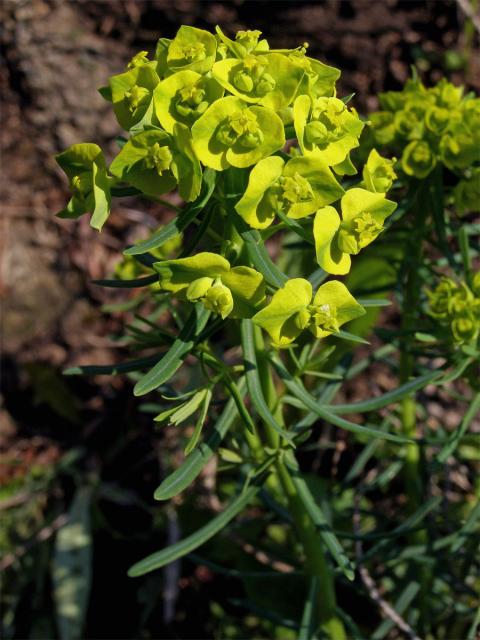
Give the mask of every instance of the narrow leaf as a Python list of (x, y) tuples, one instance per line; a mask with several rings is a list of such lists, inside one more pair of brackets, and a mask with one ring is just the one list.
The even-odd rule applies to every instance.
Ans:
[(194, 533), (179, 542), (149, 556), (131, 567), (128, 573), (129, 577), (137, 577), (143, 575), (168, 564), (180, 558), (198, 548), (223, 529), (253, 498), (260, 489), (260, 485), (252, 484), (235, 498), (226, 509)]
[[(365, 563), (367, 559), (375, 556), (385, 548), (389, 546), (394, 539), (400, 535), (404, 535), (412, 529), (419, 526), (430, 512), (436, 509), (442, 500), (442, 496), (436, 496), (429, 499), (423, 504), (410, 516), (402, 523), (391, 531), (389, 533), (387, 538), (383, 539), (372, 547), (363, 555), (362, 560)], [(448, 546), (450, 539), (448, 542), (444, 542), (442, 546)]]
[(302, 501), (305, 508), (313, 522), (318, 529), (319, 534), (334, 559), (346, 577), (350, 580), (354, 580), (354, 568), (344, 550), (333, 531), (326, 517), (313, 496), (305, 480), (300, 473), (297, 461), (296, 461), (292, 452), (286, 460), (289, 467), (292, 471), (292, 480), (297, 490), (298, 495)]
[(316, 613), (318, 606), (317, 602), (319, 589), (318, 578), (314, 576), (311, 579), (308, 593), (305, 602), (298, 636), (298, 640), (312, 640), (314, 635), (315, 627)]
[(281, 287), (289, 278), (274, 264), (269, 255), (261, 235), (258, 231), (250, 228), (238, 214), (232, 212), (232, 217), (235, 227), (242, 237), (246, 244), (247, 252), (255, 268), (261, 272), (268, 283), (276, 287)]
[(371, 399), (353, 403), (333, 405), (326, 407), (333, 413), (346, 414), (361, 413), (376, 410), (394, 403), (426, 386), (442, 375), (442, 371), (437, 370), (425, 374), (400, 386), (398, 388)]
[(200, 389), (202, 390), (187, 394), (188, 399), (179, 405), (162, 412), (153, 419), (157, 422), (162, 422), (168, 419), (169, 424), (179, 425), (195, 413), (203, 403), (207, 389)]
[[(420, 588), (420, 584), (417, 582), (410, 582), (402, 592), (399, 597), (395, 602), (393, 606), (394, 610), (401, 616), (405, 613), (417, 594)], [(370, 640), (382, 640), (395, 625), (395, 622), (391, 619), (386, 619), (380, 624), (372, 635)]]
[(477, 526), (477, 522), (480, 518), (480, 502), (478, 502), (472, 510), (469, 515), (464, 525), (460, 529), (456, 538), (451, 547), (452, 554), (458, 553), (465, 542), (465, 538), (470, 534), (474, 534)]
[(455, 380), (460, 377), (467, 368), (474, 362), (474, 358), (470, 357), (466, 358), (459, 363), (449, 372), (444, 375), (441, 380), (441, 384), (447, 384)]
[(308, 243), (314, 246), (315, 242), (312, 232), (305, 229), (302, 225), (279, 210), (277, 210), (277, 215), (284, 224), (288, 228), (299, 236)]
[(239, 391), (238, 385), (228, 376), (224, 380), (224, 384), (228, 389), (236, 405), (240, 417), (249, 431), (253, 434), (257, 433), (256, 432), (255, 426), (249, 412), (245, 406), (242, 396)]
[(245, 372), (249, 394), (256, 409), (261, 418), (267, 423), (276, 431), (288, 442), (293, 445), (293, 439), (291, 435), (285, 431), (272, 414), (265, 400), (258, 373), (258, 368), (255, 350), (253, 334), (253, 324), (251, 320), (243, 320), (241, 324), (242, 346), (244, 356)]
[(308, 278), (314, 290), (318, 288), (320, 284), (322, 284), (329, 276), (329, 274), (321, 268), (317, 268)]
[(200, 414), (197, 420), (193, 435), (190, 440), (185, 449), (185, 454), (187, 455), (191, 453), (195, 448), (199, 440), (204, 423), (205, 422), (208, 410), (212, 397), (212, 393), (210, 389), (206, 389), (202, 402)]
[(348, 421), (336, 415), (317, 402), (315, 398), (308, 392), (300, 381), (295, 380), (283, 365), (278, 356), (272, 356), (271, 360), (278, 374), (292, 394), (302, 401), (306, 409), (309, 409), (320, 417), (331, 424), (352, 432), (363, 435), (371, 436), (401, 444), (406, 443), (413, 442), (413, 440), (405, 437), (396, 435), (367, 426), (362, 426)]
[(361, 337), (348, 332), (343, 330), (340, 330), (331, 335), (335, 337), (345, 340), (360, 344), (370, 344), (369, 341)]
[(162, 384), (170, 379), (181, 365), (186, 357), (192, 350), (197, 338), (204, 328), (206, 324), (210, 314), (200, 303), (195, 306), (177, 338), (169, 350), (151, 370), (137, 382), (134, 388), (134, 395), (139, 396), (143, 395), (157, 388)]
[[(236, 401), (231, 397), (216, 423), (210, 436), (202, 443), (192, 453), (187, 456), (182, 465), (166, 478), (160, 485), (155, 492), (154, 497), (157, 500), (166, 500), (172, 498), (180, 493), (193, 482), (213, 455), (225, 436), (228, 430), (232, 425), (237, 414), (236, 409)], [(245, 382), (242, 378), (238, 385), (238, 390), (241, 398), (243, 398), (245, 391)]]
[(356, 300), (358, 301), (357, 302), (364, 307), (382, 307), (389, 306), (392, 304), (390, 300), (384, 299), (375, 299), (377, 298), (365, 299), (360, 298)]
[(453, 454), (467, 431), (469, 426), (472, 421), (478, 414), (480, 410), (480, 393), (477, 393), (463, 418), (463, 419), (458, 429), (452, 433), (447, 442), (442, 448), (437, 457), (438, 461), (443, 464)]
[(136, 371), (143, 369), (156, 363), (161, 355), (159, 353), (127, 362), (109, 365), (89, 365), (66, 368), (63, 372), (64, 375), (114, 375)]
[(158, 281), (158, 274), (152, 274), (152, 275), (145, 277), (133, 279), (128, 279), (124, 280), (118, 279), (105, 279), (93, 280), (92, 283), (96, 285), (111, 288), (137, 288), (151, 285)]
[(202, 191), (198, 199), (189, 205), (187, 205), (180, 215), (154, 234), (148, 239), (137, 244), (124, 251), (124, 255), (135, 255), (142, 254), (160, 247), (172, 237), (184, 231), (194, 220), (204, 207), (210, 198), (215, 187), (216, 179), (216, 173), (208, 168), (204, 173)]

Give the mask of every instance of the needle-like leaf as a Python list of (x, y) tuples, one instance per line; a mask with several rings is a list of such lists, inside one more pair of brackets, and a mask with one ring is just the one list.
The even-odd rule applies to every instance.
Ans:
[(160, 247), (171, 238), (185, 230), (193, 221), (205, 206), (209, 200), (215, 187), (217, 173), (209, 169), (206, 169), (203, 177), (203, 186), (201, 194), (196, 201), (185, 207), (178, 217), (173, 220), (146, 240), (138, 243), (123, 252), (126, 255), (136, 255), (145, 253)]
[(204, 328), (211, 313), (205, 309), (200, 303), (195, 306), (177, 338), (169, 350), (146, 375), (142, 377), (134, 387), (134, 395), (140, 396), (152, 391), (171, 378), (183, 362), (185, 358), (191, 351), (195, 344), (197, 338)]
[(360, 434), (387, 440), (400, 444), (408, 443), (414, 441), (412, 439), (382, 431), (373, 427), (359, 425), (348, 421), (336, 415), (317, 402), (315, 398), (308, 392), (300, 381), (294, 379), (288, 371), (284, 367), (278, 356), (272, 356), (271, 360), (276, 371), (291, 393), (304, 403), (305, 408), (310, 410), (329, 423), (354, 433)]

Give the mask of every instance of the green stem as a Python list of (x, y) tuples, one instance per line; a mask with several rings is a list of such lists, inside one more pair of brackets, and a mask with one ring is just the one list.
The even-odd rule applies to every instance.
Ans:
[[(429, 190), (432, 183), (427, 179), (418, 191), (415, 211), (415, 226), (413, 235), (406, 248), (406, 260), (407, 270), (405, 282), (402, 315), (402, 337), (400, 359), (400, 383), (404, 384), (410, 379), (414, 372), (415, 360), (410, 349), (414, 333), (417, 326), (421, 284), (419, 274), (422, 258), (422, 246), (425, 234), (427, 217), (430, 206), (430, 199)], [(409, 499), (409, 511), (414, 512), (422, 502), (422, 487), (420, 469), (420, 447), (416, 444), (407, 445), (404, 473), (405, 477), (406, 492)], [(414, 393), (402, 399), (401, 406), (402, 429), (405, 436), (412, 438), (417, 437), (416, 410), (416, 399)]]
[[(414, 373), (415, 359), (412, 353), (412, 343), (418, 323), (421, 288), (420, 270), (422, 262), (423, 242), (425, 237), (427, 217), (431, 209), (431, 197), (430, 190), (435, 187), (433, 173), (419, 188), (414, 211), (415, 215), (413, 235), (406, 248), (406, 263), (407, 267), (402, 312), (402, 337), (400, 359), (400, 384), (407, 383)], [(413, 443), (407, 445), (404, 466), (404, 477), (407, 500), (407, 509), (410, 514), (414, 512), (421, 506), (423, 499), (421, 452), (419, 445)], [(403, 398), (401, 402), (401, 418), (403, 434), (409, 438), (417, 438), (417, 405), (415, 392)], [(419, 598), (422, 630), (426, 631), (428, 616), (428, 595), (431, 578), (427, 567), (421, 566), (419, 579), (421, 587)], [(427, 544), (427, 533), (423, 529), (413, 533), (409, 536), (411, 544)]]
[[(317, 530), (297, 493), (288, 468), (280, 458), (275, 464), (275, 472), (276, 480), (288, 502), (289, 508), (294, 520), (295, 531), (304, 551), (305, 557), (305, 569), (313, 576), (318, 577), (319, 587), (317, 601), (317, 615), (320, 626), (329, 638), (333, 640), (344, 640), (346, 636), (343, 624), (336, 612), (336, 599), (333, 575), (327, 561)], [(255, 345), (259, 375), (267, 403), (277, 419), (281, 420), (281, 410), (278, 401), (278, 391), (274, 385), (272, 374), (266, 354), (261, 330), (255, 326)], [(264, 424), (265, 439), (270, 448), (279, 448), (279, 434), (267, 424)]]
[[(275, 495), (286, 496), (294, 522), (295, 531), (304, 549), (306, 571), (318, 578), (317, 616), (319, 624), (330, 640), (346, 640), (346, 635), (343, 623), (336, 613), (336, 600), (333, 575), (327, 562), (317, 530), (296, 491), (288, 469), (282, 460), (278, 458), (273, 472), (267, 480), (267, 486)], [(259, 375), (265, 400), (278, 422), (283, 423), (281, 406), (278, 400), (279, 395), (275, 387), (260, 327), (254, 327), (255, 348)], [(265, 457), (262, 440), (256, 434), (248, 433), (246, 439), (255, 458), (260, 460)], [(265, 444), (275, 450), (281, 448), (280, 436), (269, 424), (264, 423)], [(235, 230), (231, 223), (226, 230), (225, 236), (230, 242), (231, 247), (241, 253), (244, 242)], [(228, 192), (236, 193), (241, 191), (234, 172), (227, 171), (224, 175)], [(229, 201), (227, 211), (234, 216), (233, 201)]]
[(306, 560), (306, 568), (311, 575), (318, 578), (319, 584), (318, 601), (318, 619), (320, 626), (331, 640), (343, 640), (346, 636), (343, 624), (336, 612), (336, 599), (333, 576), (325, 556), (318, 534), (297, 493), (288, 469), (283, 462), (277, 460), (276, 471), (289, 504), (290, 511), (293, 517), (297, 535), (303, 547)]

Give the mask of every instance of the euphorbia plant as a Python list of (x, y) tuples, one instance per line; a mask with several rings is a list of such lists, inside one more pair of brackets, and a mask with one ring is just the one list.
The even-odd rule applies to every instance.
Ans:
[[(478, 302), (478, 221), (474, 217), (480, 210), (480, 99), (443, 79), (434, 87), (426, 88), (414, 69), (413, 76), (401, 91), (391, 91), (379, 95), (381, 111), (369, 115), (371, 123), (364, 149), (374, 146), (400, 157), (394, 168), (398, 174), (397, 195), (403, 202), (389, 233), (402, 248), (399, 257), (398, 300), (402, 322), (399, 340), (399, 370), (401, 382), (405, 382), (423, 368), (424, 362), (432, 359), (432, 354), (454, 368), (446, 379), (449, 383), (462, 377), (471, 388), (464, 398), (469, 403), (463, 429), (450, 437), (437, 455), (435, 463), (444, 463), (459, 445), (469, 423), (480, 407), (479, 382), (479, 348), (480, 314)], [(404, 473), (409, 510), (413, 512), (426, 500), (429, 478), (425, 456), (420, 446), (411, 443), (406, 449)], [(428, 565), (420, 566), (420, 631), (425, 634), (432, 627), (428, 607), (433, 577)], [(419, 411), (415, 393), (402, 398), (401, 420), (404, 435), (414, 438), (420, 434)], [(427, 534), (424, 530), (411, 534), (411, 542), (427, 544)]]
[[(472, 262), (473, 251), (469, 245), (469, 236), (478, 236), (478, 230), (464, 222), (463, 217), (480, 212), (480, 99), (443, 79), (434, 87), (426, 88), (415, 72), (402, 91), (391, 91), (379, 95), (382, 110), (370, 115), (371, 125), (369, 132), (372, 145), (386, 148), (400, 157), (397, 168), (405, 202), (398, 220), (408, 228), (401, 271), (402, 343), (400, 371), (403, 382), (411, 376), (415, 368), (414, 350), (419, 324), (422, 320), (422, 289), (430, 302), (429, 315), (441, 319), (436, 309), (448, 290), (451, 294), (448, 309), (443, 311), (442, 320), (449, 318), (455, 344), (470, 343), (468, 348), (446, 353), (448, 359), (462, 374), (471, 364), (472, 350), (476, 352), (480, 318), (473, 294), (474, 269)], [(407, 481), (410, 485), (410, 496), (414, 505), (423, 500), (418, 480), (419, 451), (412, 446), (410, 460), (407, 464)], [(411, 396), (403, 399), (403, 425), (406, 435), (416, 435), (415, 399)], [(432, 264), (432, 255), (439, 249), (448, 269)], [(448, 273), (454, 273), (459, 284), (447, 278)], [(444, 280), (440, 281), (443, 269)]]
[[(129, 133), (108, 169), (99, 148), (92, 144), (75, 145), (57, 158), (67, 174), (74, 194), (62, 217), (76, 217), (88, 211), (93, 214), (92, 225), (100, 229), (107, 217), (111, 196), (135, 195), (154, 200), (176, 189), (186, 204), (171, 221), (147, 239), (125, 250), (126, 258), (138, 260), (138, 279), (106, 281), (106, 285), (149, 288), (141, 301), (157, 309), (145, 320), (150, 330), (133, 332), (132, 342), (155, 352), (124, 364), (123, 371), (138, 372), (134, 393), (139, 397), (152, 392), (163, 402), (157, 421), (191, 425), (182, 465), (162, 481), (154, 498), (166, 501), (186, 489), (218, 449), (238, 487), (229, 504), (207, 524), (178, 543), (154, 553), (131, 568), (130, 575), (139, 577), (193, 551), (220, 531), (252, 503), (286, 512), (303, 551), (300, 571), (310, 580), (302, 622), (305, 637), (314, 637), (320, 627), (329, 638), (346, 638), (345, 616), (336, 603), (334, 573), (353, 581), (355, 561), (336, 536), (329, 511), (321, 507), (298, 463), (297, 452), (318, 419), (354, 434), (354, 438), (384, 440), (398, 446), (412, 441), (411, 435), (346, 420), (341, 414), (360, 413), (388, 405), (437, 377), (439, 372), (428, 373), (384, 396), (349, 405), (332, 405), (345, 365), (333, 373), (325, 364), (341, 340), (348, 353), (354, 343), (365, 341), (346, 331), (347, 323), (364, 315), (366, 306), (383, 306), (384, 300), (357, 298), (340, 277), (348, 275), (356, 255), (380, 236), (397, 205), (385, 196), (396, 177), (392, 162), (373, 149), (359, 174), (350, 157), (365, 125), (354, 109), (336, 95), (335, 83), (341, 72), (309, 57), (306, 48), (272, 50), (258, 31), (241, 31), (231, 40), (218, 27), (216, 34), (184, 25), (172, 41), (161, 37), (152, 60), (142, 51), (132, 59), (126, 72), (112, 78), (101, 94), (111, 101), (120, 125)], [(201, 366), (185, 389), (179, 389), (176, 374), (190, 354)], [(107, 373), (111, 367), (87, 369)]]

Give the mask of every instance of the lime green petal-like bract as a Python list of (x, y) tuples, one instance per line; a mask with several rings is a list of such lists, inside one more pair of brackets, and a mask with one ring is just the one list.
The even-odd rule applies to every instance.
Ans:
[(303, 76), (303, 70), (292, 62), (284, 55), (276, 53), (265, 53), (260, 55), (250, 55), (241, 60), (229, 58), (215, 63), (212, 70), (213, 76), (226, 90), (250, 103), (257, 103), (275, 110), (283, 109), (291, 103), (296, 93)]
[(229, 57), (229, 53), (237, 58), (243, 58), (249, 54), (269, 50), (268, 42), (264, 39), (259, 40), (262, 31), (256, 30), (242, 30), (236, 33), (235, 41), (225, 35), (219, 26), (216, 26), (215, 30), (218, 38), (224, 48), (225, 53), (225, 57)]
[(174, 125), (178, 123), (191, 127), (195, 120), (202, 115), (210, 105), (223, 96), (224, 90), (215, 80), (190, 70), (186, 70), (177, 72), (161, 81), (155, 89), (154, 94), (155, 113), (161, 124), (167, 132), (173, 133)]
[(364, 166), (363, 171), (363, 178), (366, 188), (370, 191), (381, 193), (386, 193), (391, 187), (393, 182), (397, 176), (393, 170), (393, 166), (395, 159), (391, 160), (381, 157), (375, 149), (372, 149), (368, 157), (367, 162)]
[(207, 31), (190, 26), (182, 25), (179, 29), (175, 37), (169, 44), (166, 57), (166, 61), (168, 68), (174, 71), (183, 70), (191, 70), (201, 74), (209, 72), (215, 60), (217, 44), (216, 37)]
[(157, 129), (146, 130), (132, 137), (124, 146), (112, 163), (110, 169), (113, 175), (127, 182), (147, 195), (156, 196), (166, 193), (174, 189), (178, 183), (180, 195), (187, 201), (192, 201), (197, 197), (201, 186), (201, 173), (200, 166), (193, 152), (188, 129), (182, 125), (176, 125), (174, 138), (165, 132)]
[(384, 194), (380, 193), (373, 193), (364, 189), (355, 187), (346, 191), (341, 200), (342, 215), (344, 220), (350, 220), (356, 217), (357, 215), (367, 211), (372, 214), (375, 218), (382, 222), (396, 209), (397, 205), (396, 203), (385, 198)]
[(436, 158), (429, 146), (428, 143), (422, 140), (414, 140), (407, 145), (403, 152), (401, 160), (402, 170), (408, 175), (420, 179), (424, 178), (431, 173), (436, 164)]
[(301, 95), (296, 98), (294, 105), (294, 124), (297, 137), (300, 147), (305, 155), (319, 155), (329, 166), (336, 165), (342, 162), (350, 151), (359, 145), (359, 140), (364, 124), (353, 111), (350, 111), (342, 101), (333, 97), (321, 97), (313, 99), (306, 95)]
[(76, 218), (87, 212), (93, 214), (90, 223), (93, 228), (100, 230), (108, 217), (110, 211), (111, 201), (110, 189), (103, 152), (98, 145), (91, 143), (74, 144), (63, 152), (56, 156), (56, 160), (69, 179), (73, 195), (66, 207), (58, 215), (63, 218)]
[(176, 293), (186, 288), (195, 280), (202, 278), (209, 278), (214, 279), (225, 275), (230, 269), (230, 264), (224, 257), (208, 252), (202, 252), (190, 257), (163, 261), (154, 263), (154, 268), (158, 272), (160, 285), (162, 289)]
[(319, 207), (337, 200), (344, 192), (328, 167), (319, 157), (294, 157), (285, 164), (281, 158), (274, 156), (260, 161), (252, 170), (250, 174), (247, 189), (236, 206), (236, 210), (251, 227), (260, 229), (268, 227), (273, 221), (276, 214), (282, 212), (293, 219), (299, 219), (312, 214)]
[[(325, 313), (331, 313), (339, 327), (349, 321), (359, 317), (365, 314), (365, 310), (355, 299), (350, 293), (345, 285), (341, 282), (334, 280), (322, 284), (313, 298), (313, 306), (318, 308)], [(325, 337), (333, 332), (325, 329), (312, 323), (311, 330), (317, 338)]]
[(305, 55), (305, 52), (301, 50), (295, 50), (288, 53), (289, 59), (303, 69), (305, 73), (298, 91), (297, 95), (307, 94), (313, 97), (322, 96), (330, 97), (335, 95), (335, 84), (341, 74), (339, 69), (329, 66), (319, 61)]
[(267, 331), (276, 347), (285, 347), (294, 341), (306, 326), (304, 319), (309, 315), (306, 309), (312, 298), (312, 286), (308, 281), (302, 278), (296, 278), (287, 281), (282, 288), (275, 292), (269, 304), (260, 311), (253, 317), (253, 321)]
[(306, 202), (294, 202), (286, 214), (293, 219), (297, 219), (302, 218), (311, 214), (320, 207), (327, 205), (335, 201), (345, 193), (328, 166), (320, 157), (311, 157), (295, 157), (288, 161), (283, 172), (284, 177), (293, 177), (298, 174), (308, 182), (312, 190), (313, 195), (312, 199)]
[(265, 299), (265, 282), (262, 274), (249, 267), (243, 266), (230, 267), (230, 263), (224, 257), (208, 252), (203, 252), (190, 257), (163, 261), (154, 263), (154, 267), (159, 275), (159, 282), (161, 289), (175, 293), (185, 294), (186, 298), (191, 301), (201, 301), (209, 309), (218, 313), (223, 317), (230, 315), (234, 318), (249, 318), (256, 312), (257, 308)]
[(133, 128), (151, 124), (153, 117), (153, 92), (159, 81), (159, 78), (155, 70), (155, 63), (148, 63), (121, 74), (112, 76), (109, 81), (114, 112), (121, 127), (128, 131)]
[(341, 200), (342, 220), (334, 207), (325, 207), (317, 212), (314, 222), (314, 235), (317, 259), (320, 266), (329, 273), (340, 275), (348, 273), (351, 265), (349, 254), (356, 254), (374, 240), (383, 229), (384, 220), (396, 209), (396, 203), (386, 199), (384, 194), (371, 192), (360, 188), (352, 188), (347, 191)]
[(244, 194), (235, 207), (236, 210), (241, 216), (252, 228), (261, 229), (268, 227), (273, 221), (275, 217), (275, 211), (264, 202), (262, 207), (262, 201), (267, 190), (280, 178), (285, 163), (283, 159), (276, 156), (272, 156), (259, 161), (253, 168), (249, 177), (248, 187)]
[(284, 127), (282, 121), (272, 110), (256, 105), (251, 106), (234, 96), (229, 96), (220, 99), (210, 106), (207, 110), (195, 123), (192, 128), (193, 145), (197, 156), (204, 165), (220, 171), (232, 166), (240, 168), (248, 167), (283, 147), (285, 143)]
[(265, 299), (265, 282), (262, 274), (251, 268), (246, 266), (238, 266), (231, 268), (228, 272), (221, 276), (221, 280), (224, 285), (229, 288), (232, 293), (233, 299), (233, 309), (231, 313), (231, 317), (236, 318), (251, 318)]
[(338, 275), (344, 275), (350, 272), (351, 265), (351, 259), (349, 254), (343, 252), (338, 246), (335, 238), (341, 223), (341, 219), (335, 208), (328, 205), (317, 212), (314, 219), (314, 229), (313, 227), (317, 260), (320, 267), (328, 273)]

